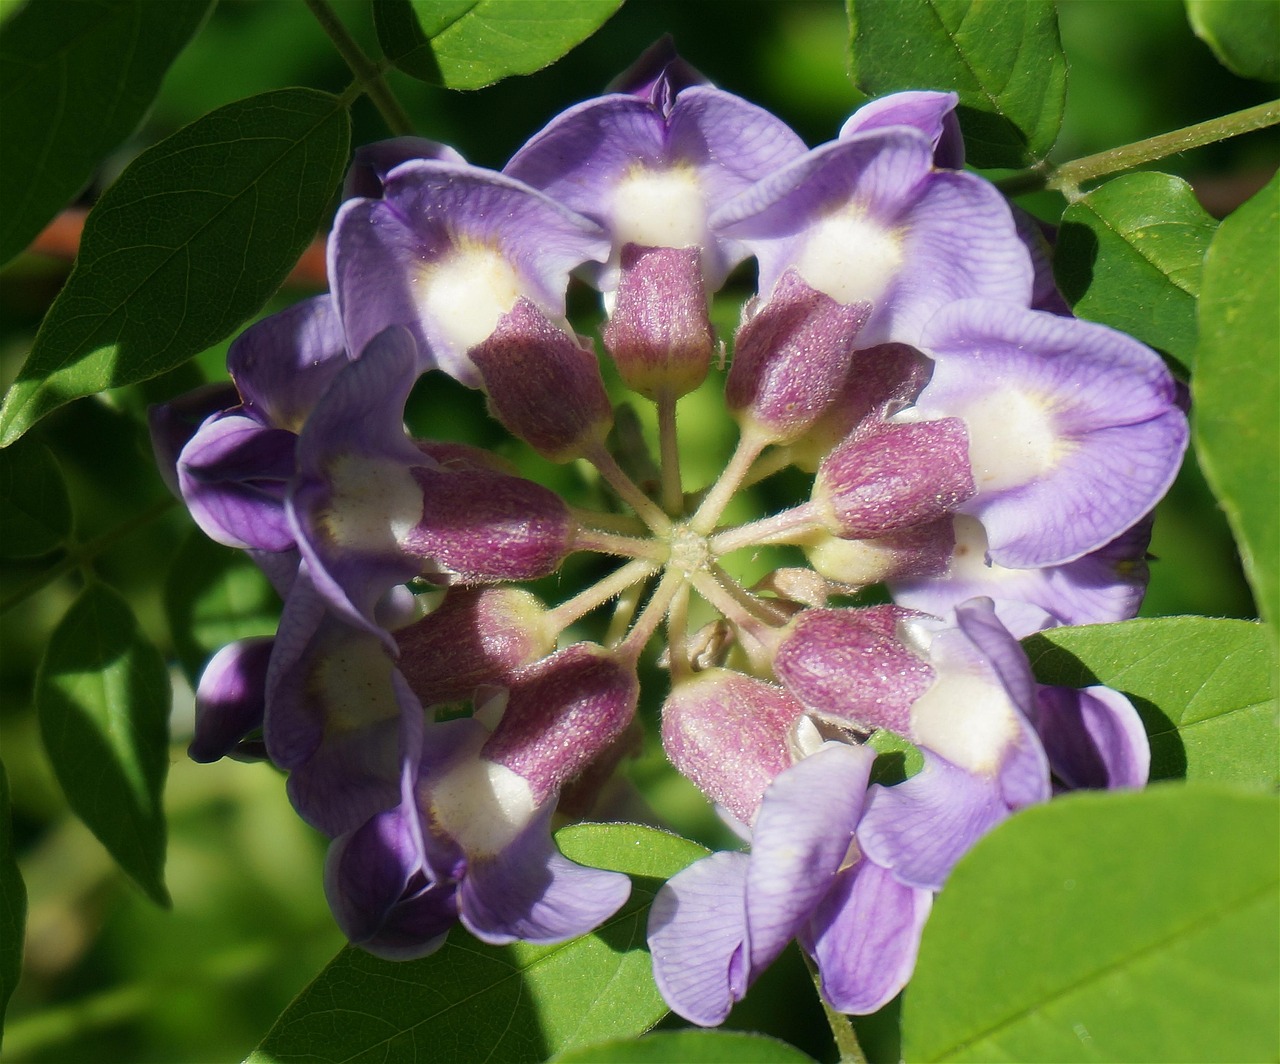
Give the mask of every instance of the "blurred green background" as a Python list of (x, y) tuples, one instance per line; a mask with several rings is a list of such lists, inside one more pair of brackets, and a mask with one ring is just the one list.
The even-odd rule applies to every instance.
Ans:
[[(0, 750), (11, 781), (16, 842), (30, 905), (24, 977), (9, 1009), (3, 1061), (204, 1061), (242, 1059), (296, 993), (341, 945), (320, 891), (323, 841), (291, 813), (279, 774), (261, 764), (192, 765), (184, 756), (191, 725), (191, 692), (178, 664), (167, 804), (172, 912), (157, 910), (118, 871), (88, 831), (70, 816), (42, 752), (31, 706), (32, 681), (43, 644), (81, 585), (69, 575), (0, 617)], [(847, 23), (840, 0), (631, 0), (597, 35), (545, 72), (464, 96), (393, 75), (393, 86), (423, 135), (454, 144), (473, 162), (496, 167), (561, 108), (598, 92), (648, 44), (670, 31), (683, 55), (721, 86), (774, 110), (812, 144), (831, 137), (858, 100), (846, 76)], [(1275, 88), (1230, 76), (1190, 32), (1180, 0), (1065, 0), (1060, 6), (1062, 36), (1071, 67), (1066, 123), (1053, 159), (1064, 161), (1264, 101)], [(85, 191), (86, 204), (142, 148), (217, 105), (268, 89), (300, 84), (340, 92), (351, 78), (300, 0), (225, 0), (171, 71), (149, 120)], [(66, 407), (43, 423), (36, 434), (56, 455), (70, 484), (79, 539), (91, 540), (167, 497), (151, 462), (141, 415), (146, 405), (220, 373), (224, 347), (157, 381)], [(1156, 523), (1152, 585), (1143, 613), (1250, 617), (1255, 613), (1224, 523), (1191, 460)], [(229, 563), (231, 552), (203, 544), (177, 506), (101, 554), (96, 571), (128, 596), (150, 638), (173, 660), (195, 669), (191, 648), (175, 647), (165, 615), (164, 589), (171, 570), (190, 581)], [(768, 1030), (827, 1060), (834, 1053), (803, 968), (793, 952), (758, 984), (728, 1025)], [(1277, 165), (1275, 136), (1261, 133), (1167, 160), (1160, 168), (1190, 179), (1210, 210), (1221, 215), (1260, 186)], [(28, 254), (0, 273), (0, 384), (11, 381), (69, 264)], [(714, 842), (720, 829), (700, 798), (651, 751), (631, 772), (655, 810), (678, 830)], [(495, 436), (478, 396), (433, 380), (416, 394), (413, 416), (440, 435), (489, 443)], [(719, 417), (699, 416), (718, 402), (714, 383), (683, 405), (688, 487), (708, 480), (734, 442)], [(271, 599), (251, 575), (198, 620), (207, 639), (271, 630)], [(0, 563), (5, 599), (55, 562), (56, 558)], [(370, 51), (375, 51), (367, 4), (340, 0), (333, 5)], [(715, 315), (728, 335), (751, 279), (743, 276), (719, 301)], [(355, 107), (355, 144), (386, 136), (377, 115), (363, 100)], [(542, 466), (566, 492), (591, 490), (573, 472)], [(1061, 204), (1040, 196), (1027, 205), (1050, 218)], [(873, 1049), (893, 1055), (894, 1045), (867, 1031)], [(277, 307), (309, 293), (282, 291)]]

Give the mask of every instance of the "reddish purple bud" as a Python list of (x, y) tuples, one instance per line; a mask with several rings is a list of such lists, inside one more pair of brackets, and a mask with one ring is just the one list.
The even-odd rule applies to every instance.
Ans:
[(511, 684), (506, 706), (494, 731), (481, 750), (482, 758), (502, 765), (524, 778), (529, 784), (537, 806), (580, 773), (621, 735), (634, 716), (640, 686), (634, 669), (603, 648), (589, 643), (577, 643), (523, 669)]
[(423, 492), (422, 519), (400, 539), (401, 548), (410, 554), (434, 560), (466, 583), (534, 579), (554, 572), (571, 549), (575, 525), (565, 503), (551, 490), (523, 478), (472, 470), (455, 472), (417, 467), (412, 472)]
[(841, 394), (806, 433), (792, 444), (792, 461), (809, 472), (816, 471), (822, 458), (851, 434), (866, 418), (885, 419), (912, 403), (929, 379), (931, 368), (930, 360), (916, 349), (905, 344), (890, 343), (854, 352)]
[(470, 470), (489, 471), (513, 475), (517, 475), (517, 468), (512, 462), (491, 451), (461, 442), (417, 439), (413, 442), (421, 452), (435, 461), (446, 472), (461, 472)]
[(426, 706), (470, 698), (480, 685), (506, 683), (518, 669), (546, 655), (554, 648), (555, 636), (545, 622), (545, 611), (533, 594), (510, 588), (454, 589), (450, 590), (438, 608), (415, 623), (393, 633), (400, 650), (399, 667), (417, 698)]
[(727, 669), (714, 668), (677, 683), (662, 709), (662, 739), (667, 755), (675, 767), (699, 787), (708, 797), (726, 808), (745, 825), (753, 821), (764, 791), (777, 775), (792, 764), (790, 737), (793, 728), (805, 711), (802, 705), (780, 688)]
[(533, 303), (521, 297), (488, 338), (467, 353), (481, 374), (491, 412), (506, 428), (553, 462), (570, 461), (603, 440), (612, 424), (613, 414), (595, 355), (578, 344), (577, 340), (549, 321)]
[(953, 513), (956, 507), (974, 494), (975, 488), (969, 460), (967, 431), (961, 418), (948, 418), (935, 421), (900, 424), (876, 424), (854, 434), (821, 461), (811, 496), (827, 528), (841, 537), (873, 539), (906, 528), (935, 521)]
[(844, 539), (820, 530), (805, 539), (803, 546), (813, 570), (831, 580), (856, 587), (861, 587), (894, 579), (916, 578), (941, 574), (948, 568), (956, 542), (953, 519), (947, 516), (938, 520), (896, 531), (876, 539)]
[(888, 605), (857, 609), (821, 609), (804, 611), (788, 622), (774, 657), (774, 671), (790, 693), (815, 712), (866, 729), (883, 728), (904, 736), (910, 733), (910, 705), (932, 685), (935, 672), (899, 635), (899, 623), (925, 615), (899, 607)]
[(784, 274), (768, 300), (738, 330), (733, 361), (725, 386), (726, 403), (745, 427), (750, 426), (772, 443), (789, 443), (804, 434), (840, 396), (846, 380), (857, 334), (869, 315), (869, 303), (844, 305), (808, 286), (793, 269)]
[(706, 378), (714, 345), (701, 262), (700, 248), (656, 248), (627, 244), (621, 252), (622, 273), (614, 309), (602, 336), (627, 387), (655, 401), (662, 392), (676, 398), (695, 390)]

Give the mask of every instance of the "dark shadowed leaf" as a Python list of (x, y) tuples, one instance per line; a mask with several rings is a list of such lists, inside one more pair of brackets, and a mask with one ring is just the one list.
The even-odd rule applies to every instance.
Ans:
[(206, 662), (220, 647), (240, 639), (274, 634), (280, 616), (280, 601), (264, 574), (241, 552), (209, 540), (200, 529), (193, 529), (175, 556), (165, 586), (165, 611), (178, 659), (194, 687)]
[(593, 33), (621, 6), (622, 0), (374, 0), (374, 13), (379, 41), (386, 55), (403, 71), (430, 83), (456, 89), (477, 89), (514, 75), (530, 74), (551, 64)]
[(1224, 509), (1238, 545), (1255, 599), (1275, 638), (1280, 629), (1280, 461), (1280, 306), (1280, 177), (1273, 177), (1268, 185), (1223, 222), (1210, 247), (1205, 264), (1200, 311), (1200, 345), (1197, 351), (1197, 372), (1192, 384), (1197, 452), (1208, 481)]
[(630, 901), (595, 933), (557, 946), (486, 946), (456, 928), (440, 951), (422, 960), (403, 963), (385, 962), (353, 948), (344, 949), (291, 1004), (249, 1060), (256, 1063), (317, 1060), (425, 1062), (446, 1060), (541, 1061), (551, 1054), (616, 1038), (635, 1037), (652, 1027), (668, 1011), (653, 982), (645, 935), (649, 904), (660, 883), (706, 853), (698, 844), (648, 827), (617, 824), (569, 826), (556, 836), (564, 854), (575, 861), (631, 874), (634, 885)]
[(89, 214), (76, 267), (43, 322), (29, 356), (0, 409), (0, 445), (10, 444), (40, 417), (71, 399), (157, 376), (227, 336), (264, 304), (314, 237), (347, 160), (350, 120), (337, 97), (307, 89), (286, 89), (241, 100), (210, 113), (146, 151), (130, 165)]
[(913, 1061), (1272, 1061), (1280, 1012), (1276, 934), (1280, 900), (1276, 844), (1280, 811), (1275, 796), (1234, 793), (1226, 789), (1169, 785), (1129, 794), (1077, 794), (1020, 812), (979, 843), (957, 866), (934, 905), (902, 1011), (905, 1059)]
[(23, 939), (26, 921), (26, 891), (17, 863), (13, 844), (8, 783), (3, 764), (0, 761), (0, 1041), (2, 1041), (4, 1012), (21, 973), (23, 952)]
[(89, 179), (95, 166), (137, 126), (156, 94), (166, 70), (198, 28), (214, 0), (76, 0), (57, 3), (28, 3), (4, 23), (0, 31), (0, 110), (4, 115), (5, 164), (0, 169), (0, 265), (21, 251)]
[(1054, 5), (1050, 0), (922, 0), (905, 4), (899, 0), (847, 0), (851, 30), (851, 73), (858, 88), (872, 96), (909, 89), (954, 90), (960, 95), (959, 114), (970, 164), (980, 167), (1022, 167), (1045, 157), (1058, 135), (1065, 101), (1067, 64), (1061, 48)]
[(1048, 630), (1023, 641), (1039, 682), (1079, 687), (1101, 683), (1127, 694), (1142, 716), (1152, 744), (1152, 780), (1182, 778), (1270, 786), (1277, 781), (1276, 756), (1278, 729), (1274, 662), (1263, 626), (1249, 621), (1195, 617), (1174, 617)]
[(1218, 223), (1200, 206), (1188, 184), (1179, 178), (1157, 173), (1137, 173), (1120, 177), (1097, 188), (1066, 209), (1058, 238), (1054, 267), (1059, 286), (1079, 316), (1114, 327), (1174, 356), (1183, 366), (1190, 370), (1197, 338), (1196, 307), (1204, 259)]
[(127, 873), (160, 905), (170, 904), (163, 879), (166, 835), (161, 799), (168, 763), (169, 677), (162, 657), (140, 632), (129, 606), (115, 590), (95, 583), (82, 592), (50, 637), (36, 682), (36, 706), (42, 738), (55, 773), (73, 811), (83, 820)]
[(723, 1064), (811, 1064), (812, 1058), (785, 1042), (754, 1033), (719, 1030), (680, 1030), (654, 1033), (635, 1040), (609, 1042), (569, 1052), (552, 1058), (556, 1064)]
[(46, 447), (32, 440), (24, 440), (18, 445), (0, 452), (0, 556), (15, 558), (39, 557), (61, 546), (71, 534), (72, 526), (71, 508), (65, 484), (56, 461)]
[(1187, 0), (1188, 17), (1195, 34), (1207, 43), (1217, 57), (1228, 69), (1241, 76), (1274, 82), (1280, 75), (1280, 5), (1258, 0)]

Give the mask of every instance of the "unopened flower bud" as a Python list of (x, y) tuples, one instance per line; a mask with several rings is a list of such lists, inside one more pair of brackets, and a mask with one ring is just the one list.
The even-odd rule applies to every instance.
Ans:
[(654, 401), (663, 393), (675, 398), (695, 390), (708, 373), (713, 342), (699, 248), (643, 247), (628, 243), (621, 252), (622, 273), (614, 309), (602, 336), (626, 386)]
[(196, 693), (194, 734), (188, 752), (193, 761), (208, 763), (235, 752), (248, 735), (263, 726), (266, 701), (266, 676), (275, 639), (263, 637), (241, 640), (224, 646), (209, 662), (200, 679)]
[(433, 560), (459, 577), (464, 583), (535, 579), (555, 571), (571, 548), (575, 525), (566, 504), (551, 490), (522, 478), (473, 470), (454, 472), (418, 467), (412, 473), (422, 491), (422, 519), (399, 540), (402, 551)]
[(805, 708), (781, 688), (730, 670), (715, 667), (678, 682), (662, 709), (662, 737), (665, 751), (674, 766), (714, 801), (726, 807), (743, 825), (752, 823), (763, 793), (774, 778), (792, 764), (791, 735)]
[(520, 298), (487, 339), (467, 352), (480, 373), (492, 413), (506, 428), (553, 462), (571, 461), (603, 441), (613, 423), (612, 407), (603, 384), (596, 357), (574, 338), (548, 320), (529, 299)]
[(936, 421), (904, 424), (878, 424), (854, 434), (824, 459), (815, 478), (812, 499), (828, 530), (842, 537), (871, 539), (945, 517), (974, 493), (975, 487), (969, 463), (966, 430), (960, 418), (947, 418)]
[(774, 656), (774, 671), (790, 693), (814, 712), (867, 729), (883, 728), (901, 735), (910, 735), (910, 711), (913, 702), (933, 684), (934, 671), (900, 634), (900, 623), (923, 615), (899, 607), (886, 605), (859, 609), (817, 609), (804, 611), (788, 622)]
[(795, 271), (788, 271), (777, 284), (770, 298), (738, 329), (733, 362), (725, 384), (726, 404), (740, 422), (773, 443), (788, 443), (804, 435), (838, 398), (844, 387), (857, 334), (869, 315), (869, 304), (844, 305), (808, 286)]
[(479, 686), (507, 682), (516, 670), (548, 654), (554, 648), (555, 634), (544, 621), (546, 612), (534, 596), (525, 591), (509, 588), (451, 589), (439, 607), (416, 622), (394, 633), (400, 651), (399, 668), (424, 706), (470, 698)]
[(534, 802), (539, 805), (582, 771), (622, 733), (634, 716), (640, 684), (633, 668), (603, 648), (589, 643), (578, 643), (523, 669), (511, 683), (506, 706), (494, 731), (480, 753), (485, 760), (504, 766), (529, 782)]

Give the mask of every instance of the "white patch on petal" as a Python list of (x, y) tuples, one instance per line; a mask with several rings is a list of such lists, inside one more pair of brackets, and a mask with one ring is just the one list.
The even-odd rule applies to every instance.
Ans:
[(866, 301), (876, 304), (895, 279), (903, 261), (902, 241), (899, 234), (869, 219), (855, 208), (850, 207), (827, 216), (813, 227), (794, 265), (804, 280), (811, 286), (843, 304)]
[(1050, 471), (1072, 447), (1071, 443), (1057, 434), (1052, 415), (1052, 405), (1047, 399), (1012, 388), (1006, 388), (979, 399), (965, 409), (962, 416), (968, 428), (970, 461), (978, 493), (999, 491), (1024, 485)]
[(928, 748), (959, 767), (989, 778), (994, 778), (1009, 747), (1018, 735), (1017, 711), (1001, 686), (984, 675), (962, 671), (941, 673), (931, 688), (914, 703), (911, 710), (912, 738), (918, 745)]
[(704, 245), (706, 241), (706, 203), (695, 172), (686, 166), (664, 170), (652, 170), (637, 166), (619, 182), (613, 197), (612, 223), (615, 249), (631, 243), (643, 246), (679, 248)]
[(438, 259), (423, 265), (414, 280), (416, 304), (425, 319), (429, 319), (448, 342), (465, 351), (488, 338), (504, 315), (510, 311), (519, 297), (525, 294), (516, 270), (497, 247), (463, 242)]
[(422, 490), (406, 467), (348, 454), (339, 458), (329, 467), (332, 501), (322, 521), (335, 545), (365, 551), (391, 554), (400, 551), (399, 544), (422, 519), (423, 507)]
[(493, 856), (507, 846), (529, 822), (536, 808), (529, 782), (505, 766), (479, 758), (469, 758), (452, 767), (431, 789), (431, 809), (443, 829), (452, 836), (471, 858)]
[(375, 722), (396, 716), (400, 711), (391, 682), (392, 663), (381, 643), (372, 637), (354, 637), (343, 639), (317, 656), (317, 663), (310, 677), (310, 690), (324, 710), (324, 726), (327, 734), (346, 732), (364, 728)]

